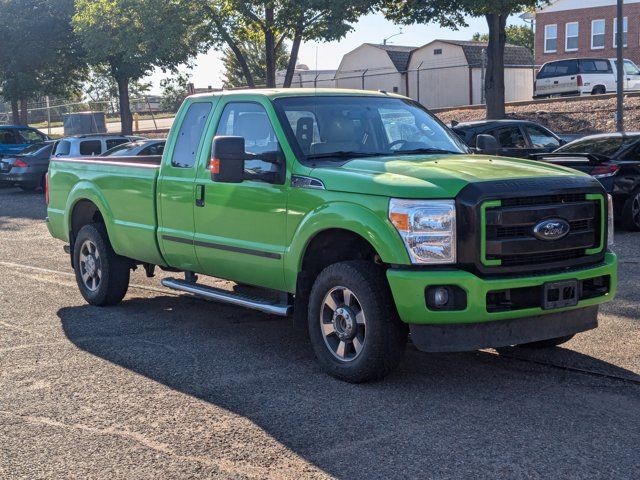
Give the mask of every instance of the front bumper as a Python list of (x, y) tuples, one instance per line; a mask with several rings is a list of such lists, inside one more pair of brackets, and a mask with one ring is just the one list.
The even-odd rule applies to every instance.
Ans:
[[(615, 254), (607, 252), (603, 263), (585, 268), (553, 274), (521, 276), (510, 278), (482, 278), (464, 270), (419, 270), (387, 269), (387, 276), (398, 313), (403, 322), (411, 324), (431, 325), (436, 324), (469, 324), (538, 316), (573, 310), (601, 304), (614, 298), (617, 286), (617, 258)], [(487, 293), (500, 290), (533, 287), (539, 287), (546, 283), (567, 280), (586, 280), (609, 275), (609, 289), (605, 295), (578, 301), (577, 305), (551, 310), (544, 310), (542, 306), (505, 311), (487, 311)], [(467, 298), (466, 309), (452, 311), (435, 311), (427, 308), (425, 293), (427, 287), (438, 285), (459, 286), (466, 294)]]

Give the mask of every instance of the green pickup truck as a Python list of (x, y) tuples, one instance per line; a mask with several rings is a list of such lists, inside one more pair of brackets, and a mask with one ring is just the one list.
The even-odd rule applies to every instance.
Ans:
[[(48, 227), (53, 236), (66, 242), (81, 293), (88, 303), (101, 306), (119, 303), (127, 292), (131, 270), (142, 266), (150, 277), (156, 268), (184, 274), (184, 278), (164, 278), (163, 286), (210, 299), (293, 318), (294, 325), (306, 328), (318, 363), (330, 374), (347, 381), (360, 382), (383, 377), (399, 363), (410, 333), (412, 343), (423, 352), (461, 351), (508, 346), (550, 347), (564, 342), (577, 333), (597, 327), (598, 305), (613, 298), (617, 282), (617, 258), (610, 250), (613, 235), (611, 201), (597, 180), (574, 170), (533, 161), (486, 156), (495, 148), (492, 137), (478, 136), (476, 152), (471, 152), (458, 137), (415, 101), (389, 93), (339, 90), (286, 89), (231, 92), (191, 96), (183, 103), (169, 135), (163, 157), (52, 159), (47, 179)], [(223, 290), (198, 282), (198, 273), (260, 288)]]

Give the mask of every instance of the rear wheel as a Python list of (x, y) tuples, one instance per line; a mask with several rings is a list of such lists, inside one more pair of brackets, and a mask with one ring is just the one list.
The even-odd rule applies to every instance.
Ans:
[(621, 224), (626, 230), (635, 231), (640, 231), (640, 189), (636, 189), (629, 197), (626, 201), (623, 207), (622, 212)]
[(523, 344), (518, 345), (518, 347), (521, 347), (533, 349), (539, 349), (552, 348), (565, 343), (572, 339), (575, 335), (566, 335), (568, 336), (559, 337), (540, 341)]
[(594, 87), (591, 93), (593, 95), (598, 95), (605, 94), (606, 92), (606, 88), (603, 86), (597, 86), (595, 87)]
[(89, 304), (99, 306), (107, 306), (119, 303), (127, 292), (130, 278), (130, 264), (127, 259), (116, 254), (111, 247), (104, 224), (89, 224), (81, 228), (75, 241), (73, 254), (76, 280), (82, 295)]
[(399, 320), (383, 270), (369, 261), (349, 261), (331, 265), (323, 270), (317, 278), (310, 293), (308, 316), (309, 335), (316, 356), (323, 369), (332, 376), (355, 383), (379, 379), (387, 375), (397, 366), (404, 352), (409, 328)]

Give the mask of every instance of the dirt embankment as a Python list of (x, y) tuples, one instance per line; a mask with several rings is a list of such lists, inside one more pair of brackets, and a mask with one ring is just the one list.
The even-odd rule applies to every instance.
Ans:
[[(600, 98), (594, 97), (589, 97), (575, 101), (560, 98), (551, 102), (533, 102), (523, 105), (507, 105), (507, 118), (535, 121), (558, 133), (565, 134), (585, 134), (609, 132), (615, 132), (616, 128), (615, 116), (616, 98), (608, 95)], [(453, 120), (461, 122), (485, 119), (485, 109), (462, 108), (437, 112), (437, 116), (448, 125)], [(630, 131), (640, 130), (640, 96), (626, 96), (624, 102), (625, 130)]]

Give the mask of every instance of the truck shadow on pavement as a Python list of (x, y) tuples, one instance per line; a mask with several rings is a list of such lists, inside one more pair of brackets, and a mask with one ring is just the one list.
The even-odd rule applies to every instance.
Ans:
[[(638, 385), (546, 366), (485, 352), (458, 354), (422, 354), (410, 346), (399, 369), (382, 382), (354, 386), (331, 378), (319, 371), (304, 332), (295, 331), (287, 320), (187, 297), (162, 296), (141, 299), (130, 295), (121, 305), (107, 309), (88, 306), (66, 307), (58, 311), (66, 337), (82, 350), (169, 387), (249, 419), (285, 447), (330, 475), (341, 478), (489, 477), (516, 478), (597, 477), (609, 474), (631, 478), (637, 472), (638, 418), (640, 399)], [(561, 355), (580, 365), (590, 365), (614, 375), (629, 376), (631, 372), (564, 348)]]

